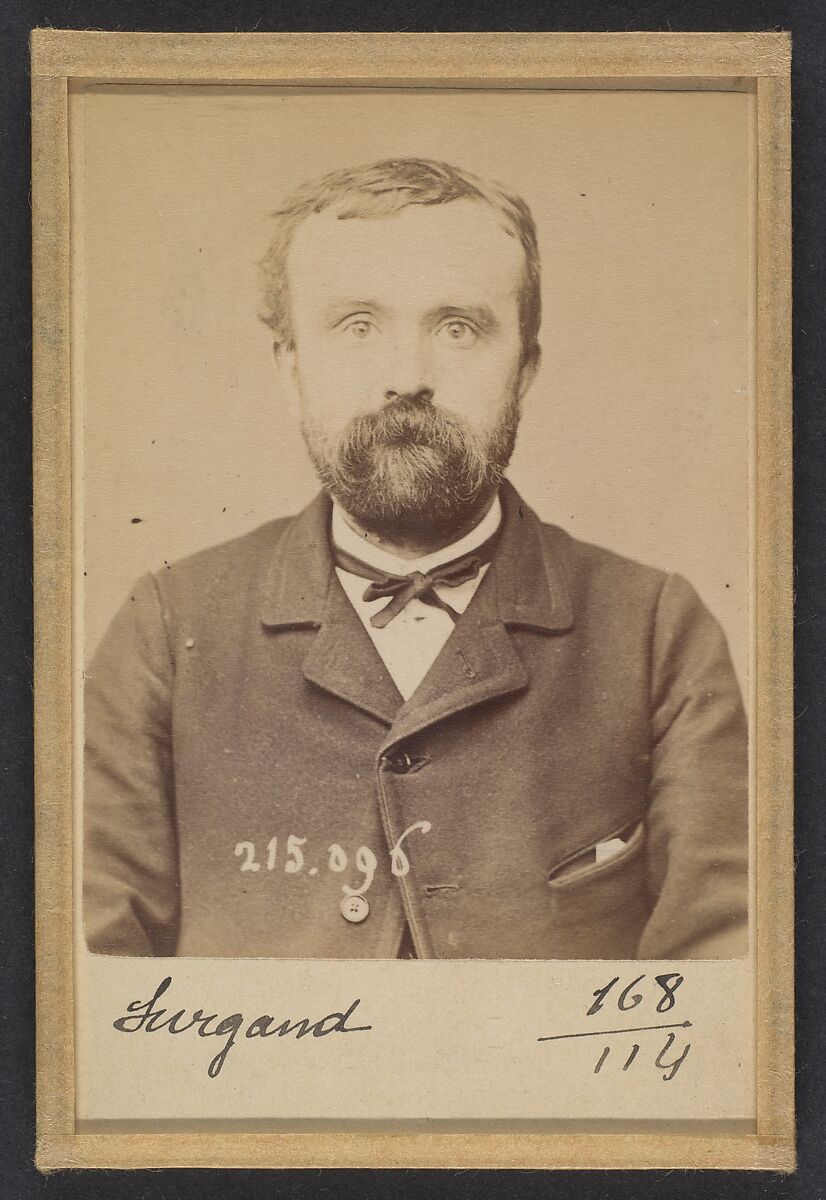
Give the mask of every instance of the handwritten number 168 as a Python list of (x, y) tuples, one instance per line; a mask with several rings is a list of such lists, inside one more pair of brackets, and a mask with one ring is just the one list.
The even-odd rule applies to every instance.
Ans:
[[(663, 992), (656, 1005), (656, 1011), (661, 1014), (670, 1011), (675, 1005), (675, 993), (684, 980), (682, 975), (676, 972), (654, 976), (654, 980)], [(617, 997), (617, 1006), (620, 1011), (627, 1011), (634, 1008), (643, 1001), (643, 994), (632, 990), (645, 979), (647, 975), (643, 974), (634, 979), (621, 990)], [(615, 977), (604, 986), (593, 993), (595, 1000), (585, 1015), (591, 1016), (600, 1011), (608, 995), (619, 982), (620, 977)]]

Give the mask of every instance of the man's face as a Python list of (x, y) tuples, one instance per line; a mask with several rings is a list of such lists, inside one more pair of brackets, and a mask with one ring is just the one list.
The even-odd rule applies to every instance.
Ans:
[(287, 273), (293, 345), (278, 356), (286, 384), (299, 403), (305, 440), (322, 482), (359, 524), (378, 533), (443, 533), (460, 524), (485, 502), (499, 482), (514, 446), (520, 399), (532, 378), (533, 366), (522, 366), (518, 303), (525, 256), (519, 241), (503, 229), (494, 211), (481, 202), (461, 200), (441, 205), (408, 207), (389, 217), (339, 219), (329, 210), (306, 219), (295, 233), (288, 256)]

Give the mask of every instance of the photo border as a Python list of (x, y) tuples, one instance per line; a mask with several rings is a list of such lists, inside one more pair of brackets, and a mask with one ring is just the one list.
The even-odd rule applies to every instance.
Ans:
[[(88, 32), (39, 29), (32, 32), (35, 586), (35, 706), (37, 1034), (37, 1167), (44, 1172), (66, 1167), (317, 1167), (591, 1169), (639, 1168), (794, 1169), (792, 570), (790, 39), (786, 33), (706, 33), (192, 34)], [(756, 671), (754, 685), (757, 903), (751, 920), (756, 940), (756, 1133), (745, 1135), (466, 1133), (378, 1134), (357, 1129), (320, 1133), (76, 1134), (72, 936), (72, 538), (69, 170), (67, 100), (72, 81), (92, 83), (478, 87), (754, 87), (757, 99), (756, 405), (754, 502)]]

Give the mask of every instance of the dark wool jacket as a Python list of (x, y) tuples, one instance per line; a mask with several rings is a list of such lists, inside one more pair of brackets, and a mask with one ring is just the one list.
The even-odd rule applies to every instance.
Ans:
[[(492, 565), (420, 688), (404, 703), (335, 575), (328, 547), (330, 503), (322, 494), (296, 518), (279, 520), (140, 581), (109, 629), (86, 678), (84, 917), (89, 948), (107, 954), (295, 957), (396, 957), (406, 920), (419, 958), (654, 958), (738, 956), (744, 953), (747, 897), (747, 779), (745, 722), (724, 636), (684, 579), (649, 569), (542, 524), (508, 484), (503, 487), (504, 522)], [(359, 846), (376, 856), (366, 918), (354, 924), (342, 916), (343, 887), (362, 889), (372, 860)], [(594, 845), (622, 835), (627, 845), (608, 861), (594, 861)]]

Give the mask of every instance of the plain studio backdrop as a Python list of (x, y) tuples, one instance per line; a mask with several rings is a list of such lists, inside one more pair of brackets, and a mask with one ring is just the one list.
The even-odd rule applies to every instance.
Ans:
[(750, 216), (749, 96), (726, 92), (386, 90), (96, 86), (71, 97), (74, 298), (74, 390), (78, 516), (82, 521), (86, 658), (139, 575), (303, 507), (318, 489), (297, 425), (276, 383), (270, 332), (258, 319), (258, 265), (271, 233), (270, 213), (295, 185), (331, 170), (389, 156), (414, 155), (441, 159), (503, 183), (527, 199), (538, 225), (543, 271), (542, 369), (528, 397), (509, 477), (543, 519), (642, 562), (679, 572), (691, 581), (725, 629), (744, 690), (748, 656)]

